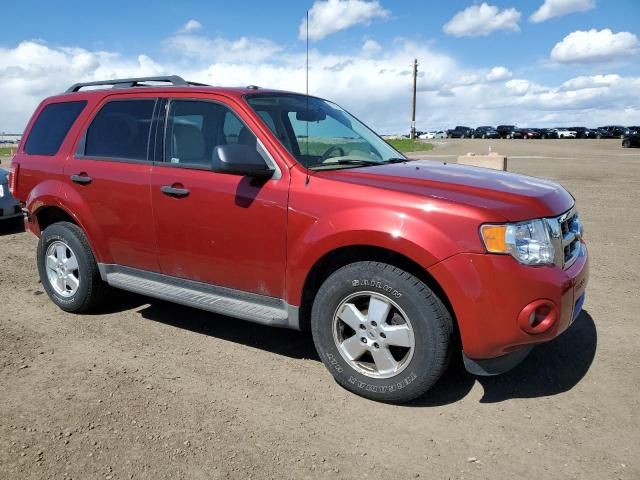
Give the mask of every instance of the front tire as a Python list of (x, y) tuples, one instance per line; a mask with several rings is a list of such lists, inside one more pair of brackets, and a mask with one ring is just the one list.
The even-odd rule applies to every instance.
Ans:
[(41, 282), (50, 299), (64, 311), (75, 313), (83, 313), (99, 305), (104, 297), (106, 286), (101, 279), (96, 261), (85, 235), (77, 225), (67, 222), (60, 222), (48, 226), (42, 233), (37, 250), (37, 265)]
[(441, 376), (448, 364), (453, 327), (450, 314), (436, 295), (418, 278), (394, 266), (377, 262), (357, 262), (338, 269), (321, 285), (313, 304), (311, 322), (314, 343), (321, 359), (338, 383), (350, 391), (367, 398), (390, 403), (405, 403), (423, 395)]

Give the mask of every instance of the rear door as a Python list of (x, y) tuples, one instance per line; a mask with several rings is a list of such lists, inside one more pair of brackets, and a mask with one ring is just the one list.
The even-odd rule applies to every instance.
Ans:
[(93, 119), (79, 141), (74, 157), (67, 161), (64, 169), (65, 179), (80, 196), (85, 207), (86, 223), (92, 225), (93, 230), (90, 234), (100, 256), (100, 262), (127, 266), (147, 270), (158, 271), (155, 237), (153, 227), (150, 186), (153, 120), (158, 107), (157, 98), (142, 95), (107, 97), (99, 107)]
[(278, 168), (275, 176), (267, 180), (257, 180), (245, 176), (219, 173), (212, 170), (212, 160), (217, 144), (244, 143), (257, 149), (272, 166), (277, 167), (252, 130), (229, 106), (220, 102), (201, 99), (171, 99), (168, 106), (164, 153), (154, 167), (152, 177), (153, 212), (158, 243), (158, 257), (163, 274), (283, 299), (286, 255), (286, 223), (288, 191), (288, 171)]

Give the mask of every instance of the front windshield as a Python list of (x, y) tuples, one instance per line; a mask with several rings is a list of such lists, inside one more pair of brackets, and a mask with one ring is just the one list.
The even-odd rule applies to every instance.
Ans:
[(308, 168), (319, 169), (348, 168), (381, 164), (407, 160), (404, 156), (393, 148), (357, 119), (335, 104), (318, 98), (294, 94), (258, 94), (245, 97), (248, 103), (300, 164)]

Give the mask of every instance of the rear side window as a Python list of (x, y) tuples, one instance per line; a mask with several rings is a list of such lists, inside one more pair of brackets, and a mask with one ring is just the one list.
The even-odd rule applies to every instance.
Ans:
[(149, 137), (155, 104), (155, 99), (144, 100), (128, 100), (112, 101), (104, 105), (92, 122), (87, 131), (84, 146), (84, 156), (93, 157), (132, 160), (148, 160)]
[(41, 112), (34, 124), (27, 139), (24, 150), (28, 155), (44, 155), (51, 156), (57, 153), (69, 130), (87, 103), (86, 101), (72, 101), (74, 102), (53, 103), (46, 106)]

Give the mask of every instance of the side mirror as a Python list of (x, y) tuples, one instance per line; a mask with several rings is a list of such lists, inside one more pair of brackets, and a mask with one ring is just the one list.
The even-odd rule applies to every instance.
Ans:
[(229, 144), (216, 146), (213, 155), (213, 170), (218, 172), (239, 175), (262, 178), (269, 178), (273, 176), (274, 170), (267, 165), (265, 161), (255, 148), (249, 146), (244, 144)]

